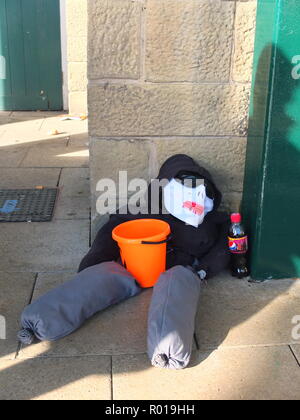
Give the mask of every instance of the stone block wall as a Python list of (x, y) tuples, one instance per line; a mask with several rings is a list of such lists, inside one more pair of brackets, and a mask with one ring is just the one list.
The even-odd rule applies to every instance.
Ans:
[(144, 177), (149, 180), (157, 175), (160, 166), (166, 158), (176, 153), (187, 153), (211, 171), (224, 195), (224, 209), (238, 210), (242, 192), (250, 89), (255, 28), (256, 0), (88, 0), (89, 23), (88, 28), (88, 96), (91, 161), (91, 187), (93, 199), (92, 221), (94, 227), (101, 224), (95, 206), (98, 195), (96, 184), (102, 177), (117, 179), (118, 170), (127, 170), (129, 178)]
[(88, 0), (67, 0), (66, 4), (67, 16), (67, 46), (68, 56), (67, 55), (68, 66), (69, 113), (76, 114), (87, 113), (87, 25), (87, 6)]

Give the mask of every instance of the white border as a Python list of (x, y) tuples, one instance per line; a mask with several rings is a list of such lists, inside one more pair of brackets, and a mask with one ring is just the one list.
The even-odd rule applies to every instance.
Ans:
[(61, 42), (62, 65), (63, 79), (63, 104), (64, 110), (68, 110), (69, 105), (68, 100), (68, 69), (67, 46), (67, 25), (66, 4), (66, 0), (60, 0), (60, 8)]

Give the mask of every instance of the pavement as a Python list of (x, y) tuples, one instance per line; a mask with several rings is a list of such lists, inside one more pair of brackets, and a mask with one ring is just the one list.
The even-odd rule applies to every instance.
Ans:
[[(146, 354), (147, 314), (152, 291), (147, 289), (140, 295), (100, 313), (72, 335), (55, 343), (40, 343), (27, 347), (20, 346), (16, 339), (20, 315), (25, 306), (52, 288), (70, 279), (74, 274), (82, 257), (90, 247), (90, 208), (87, 121), (61, 121), (60, 113), (0, 112), (0, 188), (33, 188), (38, 185), (61, 188), (53, 221), (48, 223), (1, 223), (0, 266), (0, 315), (6, 319), (6, 340), (0, 339), (0, 400), (89, 400), (93, 399), (134, 400), (191, 400), (300, 399), (300, 279), (291, 279), (251, 283), (246, 280), (235, 280), (226, 272), (209, 282), (203, 289), (196, 321), (196, 337), (190, 366), (181, 372), (152, 368)], [(52, 136), (51, 130), (57, 130), (60, 134)]]

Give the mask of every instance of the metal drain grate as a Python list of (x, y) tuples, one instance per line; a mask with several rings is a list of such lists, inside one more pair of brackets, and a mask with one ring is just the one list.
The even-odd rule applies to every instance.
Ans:
[(0, 190), (0, 222), (47, 222), (52, 220), (56, 200), (58, 189), (54, 188), (49, 189), (45, 188), (46, 189), (29, 189), (21, 190), (17, 189), (13, 190)]

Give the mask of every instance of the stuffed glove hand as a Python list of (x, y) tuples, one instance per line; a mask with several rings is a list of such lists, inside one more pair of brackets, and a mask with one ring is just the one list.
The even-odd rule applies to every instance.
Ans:
[(199, 277), (200, 277), (201, 280), (205, 280), (207, 276), (207, 272), (205, 270), (201, 269), (201, 270), (197, 272)]

